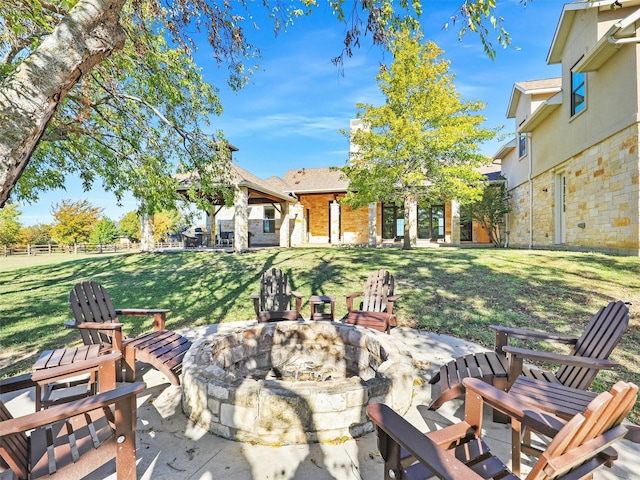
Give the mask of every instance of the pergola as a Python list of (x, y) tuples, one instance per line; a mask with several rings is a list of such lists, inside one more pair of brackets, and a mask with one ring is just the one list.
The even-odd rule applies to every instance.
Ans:
[[(249, 206), (270, 204), (280, 211), (282, 218), (280, 233), (280, 246), (290, 247), (290, 230), (289, 205), (297, 200), (294, 194), (280, 191), (276, 185), (257, 177), (235, 164), (231, 163), (231, 186), (234, 191), (234, 251), (239, 252), (246, 251), (249, 247), (249, 225), (248, 218)], [(207, 228), (213, 232), (214, 218), (226, 204), (222, 191), (222, 188), (229, 188), (229, 183), (221, 184), (221, 190), (215, 196), (200, 194), (211, 206), (211, 210), (207, 212)], [(187, 174), (177, 176), (179, 184), (177, 192), (188, 198), (187, 191), (195, 184), (197, 191), (197, 177)]]

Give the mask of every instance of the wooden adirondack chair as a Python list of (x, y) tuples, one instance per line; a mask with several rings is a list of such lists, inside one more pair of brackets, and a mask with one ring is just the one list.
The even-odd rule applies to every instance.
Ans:
[[(44, 410), (14, 418), (0, 400), (0, 475), (8, 470), (14, 474), (8, 478), (32, 479), (60, 472), (63, 478), (83, 478), (100, 466), (115, 457), (118, 480), (136, 480), (136, 395), (144, 391), (146, 387), (145, 383), (139, 382), (103, 392), (96, 395), (56, 405)], [(39, 371), (40, 380), (47, 383), (74, 375), (93, 372), (97, 368), (106, 368), (104, 364), (108, 356), (111, 371), (110, 378), (115, 386), (115, 359), (120, 355), (110, 354), (101, 358)], [(17, 377), (0, 380), (0, 392), (7, 393), (36, 387), (37, 382), (31, 378), (31, 373)], [(44, 379), (44, 374), (50, 375), (48, 379)]]
[[(78, 328), (86, 345), (99, 344), (104, 352), (113, 350), (122, 353), (124, 361), (125, 381), (133, 381), (135, 377), (135, 361), (139, 360), (150, 364), (166, 375), (172, 384), (179, 385), (183, 358), (192, 343), (177, 333), (165, 330), (166, 309), (115, 309), (106, 289), (93, 281), (84, 281), (75, 285), (69, 295), (70, 306), (76, 321), (64, 323), (68, 328)], [(123, 336), (119, 315), (126, 316), (154, 316), (154, 331), (135, 338), (127, 338)]]
[[(590, 478), (591, 473), (604, 466), (611, 466), (618, 454), (610, 446), (625, 436), (626, 429), (621, 423), (636, 401), (638, 387), (632, 383), (618, 382), (611, 391), (600, 394), (588, 405), (584, 412), (576, 415), (567, 422), (520, 401), (515, 397), (477, 379), (469, 378), (464, 380), (466, 388), (465, 416), (463, 421), (433, 432), (423, 434), (386, 405), (377, 403), (367, 406), (367, 414), (377, 424), (378, 446), (385, 463), (384, 479), (422, 480), (435, 477), (450, 480), (480, 480), (497, 479), (514, 480), (520, 478), (519, 472), (511, 472), (502, 460), (493, 455), (481, 436), (484, 405), (497, 409), (511, 418), (512, 423), (530, 426), (553, 438), (527, 476), (526, 480), (541, 480), (561, 478), (573, 479)], [(513, 468), (519, 471), (519, 464)]]
[(299, 293), (290, 289), (289, 275), (276, 268), (271, 268), (263, 273), (260, 279), (260, 292), (251, 294), (258, 323), (286, 320), (295, 320), (299, 319), (303, 296)]
[[(435, 410), (448, 401), (464, 394), (463, 378), (480, 378), (504, 390), (509, 390), (518, 380), (521, 375), (547, 382), (561, 384), (569, 388), (585, 390), (589, 388), (600, 369), (616, 369), (619, 364), (607, 359), (628, 328), (629, 310), (625, 302), (617, 301), (610, 303), (598, 311), (588, 324), (580, 337), (497, 326), (490, 326), (496, 333), (495, 352), (477, 353), (455, 359), (442, 366), (437, 374), (432, 377), (429, 383), (440, 385), (440, 395), (430, 403), (429, 409)], [(515, 338), (562, 343), (573, 345), (569, 355), (529, 350), (508, 346), (508, 338)], [(535, 361), (549, 362), (560, 365), (559, 369), (554, 373), (535, 368), (528, 368), (523, 363), (524, 358)], [(507, 361), (506, 352), (511, 357)]]
[[(355, 292), (346, 296), (346, 301), (348, 313), (344, 321), (349, 324), (371, 328), (388, 333), (390, 333), (391, 327), (397, 325), (396, 316), (393, 312), (394, 302), (400, 298), (400, 295), (394, 295), (394, 278), (392, 274), (386, 270), (381, 269), (370, 274), (366, 282), (364, 291)], [(364, 297), (359, 306), (354, 308), (354, 300), (359, 297)]]

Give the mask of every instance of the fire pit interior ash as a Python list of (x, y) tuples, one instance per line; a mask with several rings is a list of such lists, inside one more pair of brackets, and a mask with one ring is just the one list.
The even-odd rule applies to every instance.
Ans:
[(408, 409), (412, 398), (413, 372), (411, 356), (390, 336), (376, 331), (330, 322), (279, 322), (250, 325), (224, 334), (215, 334), (194, 344), (183, 362), (183, 409), (188, 416), (217, 435), (236, 440), (274, 445), (346, 440), (373, 431), (373, 425), (366, 416), (365, 409), (369, 403), (380, 401), (403, 413)]

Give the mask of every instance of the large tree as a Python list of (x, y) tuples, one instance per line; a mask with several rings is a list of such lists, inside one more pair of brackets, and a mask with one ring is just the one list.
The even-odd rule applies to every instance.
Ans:
[(89, 242), (95, 244), (111, 244), (116, 242), (119, 237), (118, 228), (114, 221), (105, 216), (103, 216), (95, 225), (89, 236)]
[(51, 236), (58, 244), (71, 245), (88, 241), (89, 237), (99, 220), (102, 209), (92, 205), (87, 200), (75, 201), (69, 199), (65, 199), (51, 207), (54, 220)]
[[(350, 138), (352, 150), (348, 165), (341, 169), (349, 180), (350, 190), (344, 201), (355, 208), (377, 201), (406, 205), (412, 202), (428, 202), (455, 199), (467, 201), (480, 194), (478, 185), (482, 177), (474, 170), (487, 160), (479, 153), (479, 144), (496, 136), (496, 130), (482, 127), (484, 117), (476, 113), (484, 107), (480, 101), (464, 101), (456, 90), (453, 75), (449, 73), (449, 63), (441, 57), (443, 53), (433, 41), (424, 43), (420, 32), (401, 29), (393, 37), (390, 44), (392, 60), (388, 67), (383, 65), (376, 80), (385, 100), (381, 105), (357, 104), (358, 116), (363, 126), (344, 133)], [(410, 236), (409, 208), (404, 208), (404, 248), (411, 248)]]
[(0, 245), (10, 245), (17, 242), (19, 239), (22, 226), (20, 222), (20, 217), (21, 213), (16, 204), (8, 204), (2, 209), (0, 209)]
[[(151, 212), (163, 207), (173, 191), (172, 174), (180, 170), (197, 172), (200, 190), (215, 189), (208, 181), (212, 169), (224, 173), (225, 143), (216, 135), (205, 136), (202, 126), (209, 114), (219, 109), (213, 88), (204, 84), (191, 58), (197, 38), (206, 37), (217, 60), (230, 66), (230, 84), (241, 86), (249, 69), (242, 63), (256, 54), (258, 50), (246, 40), (245, 29), (254, 25), (253, 3), (242, 0), (219, 2), (211, 0), (175, 0), (169, 3), (158, 0), (6, 0), (0, 3), (0, 112), (0, 208), (6, 202), (19, 179), (24, 178), (18, 193), (32, 200), (38, 188), (58, 188), (69, 172), (79, 173), (87, 186), (100, 177), (104, 186), (119, 195), (128, 190), (144, 198), (145, 208)], [(344, 51), (334, 59), (339, 63), (342, 54), (350, 55), (362, 36), (369, 34), (375, 43), (385, 45), (389, 28), (403, 20), (415, 20), (422, 10), (419, 1), (374, 0), (369, 2), (329, 2), (338, 19), (346, 24)], [(465, 29), (478, 31), (491, 52), (486, 25), (500, 25), (500, 19), (494, 16), (495, 0), (464, 0), (454, 19)], [(319, 6), (315, 0), (286, 1), (261, 1), (276, 31)], [(509, 40), (500, 26), (498, 40), (505, 45)], [(173, 155), (158, 154), (175, 151), (179, 145), (182, 151)]]

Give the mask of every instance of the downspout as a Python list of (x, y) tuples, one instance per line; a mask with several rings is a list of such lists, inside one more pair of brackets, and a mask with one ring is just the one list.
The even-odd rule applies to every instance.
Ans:
[(526, 133), (526, 138), (528, 157), (528, 163), (529, 197), (529, 231), (530, 229), (529, 249), (532, 249), (533, 245), (533, 195), (532, 172), (532, 146), (531, 137), (530, 133)]
[(615, 38), (612, 34), (607, 37), (608, 42), (616, 46), (629, 43), (640, 43), (640, 37), (639, 37)]
[(638, 19), (640, 19), (640, 8), (632, 14), (616, 23), (610, 30), (611, 32), (607, 37), (608, 42), (616, 46), (629, 43), (640, 43), (640, 37), (637, 36), (631, 37), (616, 38), (616, 34), (627, 29), (635, 24)]
[[(508, 248), (509, 244), (509, 232), (510, 234), (509, 225), (509, 215), (508, 211), (505, 215), (505, 237), (504, 248)], [(510, 196), (508, 186), (508, 182), (506, 178), (505, 178), (504, 182), (506, 194), (508, 196), (508, 200), (510, 203)]]

